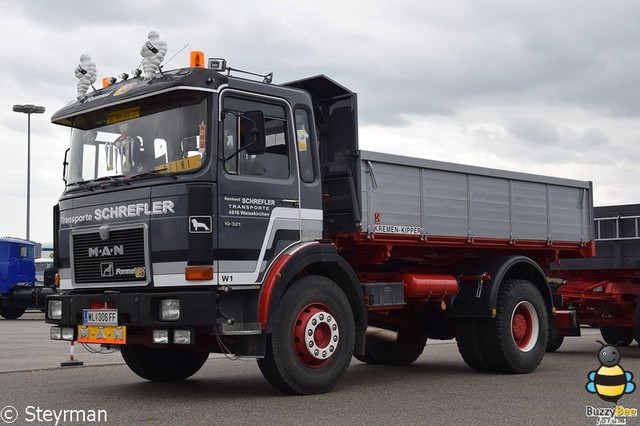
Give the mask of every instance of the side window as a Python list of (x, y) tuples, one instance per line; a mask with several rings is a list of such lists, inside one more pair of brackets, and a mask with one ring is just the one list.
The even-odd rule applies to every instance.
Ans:
[[(237, 98), (227, 97), (224, 101), (223, 108), (224, 112), (222, 150), (225, 160), (224, 169), (228, 174), (249, 175), (257, 175), (266, 177), (283, 179), (289, 177), (289, 153), (287, 137), (287, 124), (285, 108), (281, 106)], [(241, 150), (240, 142), (249, 138), (244, 133), (247, 126), (242, 124), (248, 119), (243, 115), (250, 111), (262, 111), (265, 119), (265, 130), (266, 148), (264, 153), (252, 154), (248, 153), (245, 147)]]
[(315, 176), (313, 156), (312, 154), (313, 150), (311, 143), (311, 131), (309, 123), (309, 119), (307, 111), (302, 109), (296, 109), (295, 113), (296, 135), (296, 144), (298, 152), (300, 173), (303, 181), (310, 183), (315, 181)]
[(19, 250), (19, 254), (21, 256), (19, 257), (26, 258), (29, 256), (29, 251), (27, 246), (20, 246)]

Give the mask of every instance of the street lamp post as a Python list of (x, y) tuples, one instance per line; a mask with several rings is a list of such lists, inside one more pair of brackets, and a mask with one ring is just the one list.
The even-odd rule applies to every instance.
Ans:
[(30, 114), (41, 114), (45, 112), (45, 107), (28, 104), (23, 105), (14, 105), (12, 111), (27, 114), (28, 118), (28, 129), (27, 136), (28, 134), (27, 157), (27, 181), (26, 224), (26, 240), (30, 240)]

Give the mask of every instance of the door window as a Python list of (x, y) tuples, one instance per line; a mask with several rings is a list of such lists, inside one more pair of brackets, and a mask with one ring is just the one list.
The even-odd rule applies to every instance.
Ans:
[[(287, 124), (285, 108), (279, 105), (270, 104), (230, 97), (224, 99), (223, 139), (224, 169), (228, 174), (249, 175), (257, 175), (272, 178), (285, 179), (289, 177), (290, 170), (289, 165), (289, 154), (287, 132)], [(245, 119), (244, 114), (249, 111), (263, 111), (265, 119), (265, 130), (266, 148), (264, 153), (250, 154), (241, 148), (240, 141), (245, 140), (248, 136), (243, 134), (247, 127), (241, 124)]]

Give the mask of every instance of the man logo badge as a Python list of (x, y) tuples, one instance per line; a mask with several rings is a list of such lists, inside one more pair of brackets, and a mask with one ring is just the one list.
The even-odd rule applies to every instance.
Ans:
[(114, 266), (112, 262), (105, 262), (107, 263), (102, 263), (100, 264), (101, 272), (101, 277), (113, 277), (114, 275)]
[(189, 233), (212, 233), (212, 216), (189, 216)]

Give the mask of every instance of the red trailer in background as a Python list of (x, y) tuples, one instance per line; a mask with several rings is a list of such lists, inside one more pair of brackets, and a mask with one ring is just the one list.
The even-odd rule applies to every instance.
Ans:
[(580, 324), (599, 328), (606, 343), (627, 346), (635, 340), (640, 343), (640, 205), (624, 205), (598, 207), (594, 208), (594, 231), (596, 243), (596, 256), (591, 258), (563, 260), (554, 266), (550, 275), (555, 284), (554, 297), (557, 310), (557, 336), (549, 340), (547, 351), (556, 351), (560, 346), (565, 336), (580, 336)]

